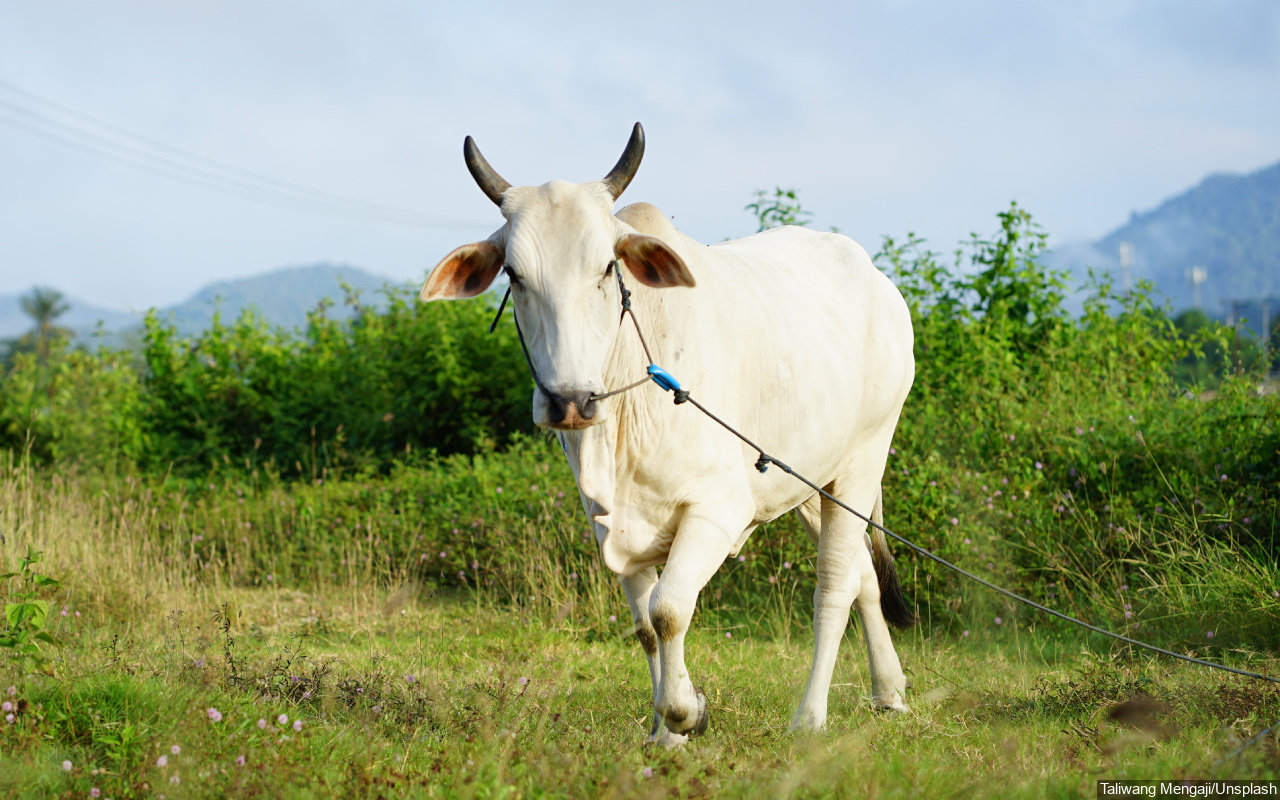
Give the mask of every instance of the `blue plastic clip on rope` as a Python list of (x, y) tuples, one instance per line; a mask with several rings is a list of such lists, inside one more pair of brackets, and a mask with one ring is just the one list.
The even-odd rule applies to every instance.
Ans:
[(675, 378), (662, 368), (653, 363), (646, 369), (651, 379), (666, 391), (680, 391), (680, 384)]

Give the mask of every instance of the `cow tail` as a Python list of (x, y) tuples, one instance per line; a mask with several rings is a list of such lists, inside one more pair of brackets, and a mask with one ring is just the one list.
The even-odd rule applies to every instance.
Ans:
[[(916, 615), (904, 597), (895, 566), (895, 561), (890, 551), (884, 532), (875, 526), (869, 526), (869, 531), (873, 563), (880, 591), (880, 603), (883, 614), (887, 621), (898, 628), (911, 627), (917, 620)], [(877, 495), (870, 519), (877, 525), (883, 525), (883, 513), (882, 490)]]

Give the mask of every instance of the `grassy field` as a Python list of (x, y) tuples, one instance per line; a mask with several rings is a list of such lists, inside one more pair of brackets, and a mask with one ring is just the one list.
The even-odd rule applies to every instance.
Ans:
[[(400, 295), (343, 323), (317, 310), (304, 331), (275, 331), (251, 313), (187, 339), (152, 316), (141, 352), (83, 351), (49, 341), (48, 356), (20, 353), (0, 375), (0, 711), (0, 797), (564, 797), (1093, 796), (1099, 778), (1274, 777), (1280, 768), (1275, 736), (1234, 750), (1280, 717), (1276, 685), (1160, 659), (1042, 617), (895, 546), (900, 574), (923, 623), (898, 637), (913, 711), (896, 717), (872, 714), (859, 632), (850, 626), (825, 733), (814, 736), (786, 732), (809, 670), (813, 548), (792, 517), (762, 526), (702, 592), (687, 659), (711, 701), (711, 730), (680, 752), (645, 750), (649, 680), (616, 580), (603, 569), (559, 447), (530, 426), (530, 383), (513, 324), (489, 332), (493, 303), (421, 304)], [(877, 258), (912, 310), (917, 371), (882, 481), (888, 527), (980, 575), (1089, 621), (1148, 642), (1271, 675), (1280, 670), (1280, 403), (1266, 379), (1276, 354), (1230, 327), (1177, 320), (1143, 287), (1118, 293), (1102, 279), (1087, 283), (1083, 311), (1067, 308), (1065, 283), (1043, 263), (1047, 234), (1013, 203), (990, 234), (961, 241), (951, 262), (915, 236), (885, 240)]]
[[(896, 796), (1091, 797), (1100, 778), (1280, 777), (1280, 753), (1272, 736), (1234, 756), (1240, 742), (1280, 718), (1280, 692), (1272, 685), (1118, 649), (1110, 643), (1020, 614), (994, 619), (986, 609), (898, 634), (899, 650), (912, 684), (909, 715), (872, 713), (861, 637), (852, 625), (837, 668), (828, 730), (818, 735), (792, 735), (786, 728), (808, 672), (811, 639), (805, 623), (811, 580), (798, 563), (753, 600), (724, 592), (731, 614), (708, 604), (699, 612), (689, 646), (690, 668), (712, 702), (711, 730), (679, 752), (643, 748), (649, 716), (647, 668), (630, 630), (621, 594), (603, 573), (567, 565), (556, 533), (517, 531), (531, 542), (521, 570), (544, 594), (499, 591), (479, 579), (453, 586), (425, 580), (420, 572), (375, 568), (359, 535), (332, 556), (339, 568), (283, 583), (237, 571), (238, 551), (204, 552), (184, 525), (204, 524), (197, 508), (163, 499), (163, 486), (54, 477), (18, 465), (0, 473), (0, 546), (6, 566), (15, 564), (30, 545), (46, 555), (34, 568), (62, 581), (50, 599), (47, 673), (27, 671), (16, 660), (0, 658), (0, 686), (12, 717), (0, 732), (0, 795), (7, 797), (891, 797)], [(1265, 673), (1280, 672), (1273, 656), (1198, 638), (1162, 642)]]

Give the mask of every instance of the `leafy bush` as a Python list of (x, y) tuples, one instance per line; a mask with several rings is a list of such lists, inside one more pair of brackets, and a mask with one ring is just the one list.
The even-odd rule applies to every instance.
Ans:
[[(877, 261), (889, 270), (912, 308), (917, 340), (917, 382), (903, 412), (886, 481), (890, 523), (920, 544), (999, 579), (1097, 614), (1101, 609), (1138, 624), (1132, 603), (1119, 600), (1118, 586), (1137, 586), (1154, 595), (1199, 579), (1201, 591), (1182, 597), (1212, 630), (1208, 616), (1234, 620), (1242, 609), (1270, 606), (1274, 577), (1251, 585), (1249, 606), (1225, 602), (1235, 558), (1274, 558), (1280, 502), (1277, 486), (1280, 442), (1275, 435), (1279, 398), (1260, 393), (1258, 371), (1215, 376), (1222, 385), (1211, 395), (1178, 383), (1180, 362), (1229, 329), (1212, 325), (1186, 338), (1149, 299), (1148, 286), (1118, 298), (1107, 284), (1095, 281), (1083, 317), (1071, 320), (1063, 311), (1060, 277), (1046, 270), (1038, 259), (1045, 239), (1017, 206), (999, 215), (1000, 228), (990, 240), (973, 239), (950, 270), (914, 236), (901, 243), (888, 239)], [(931, 563), (922, 563), (926, 607), (933, 613), (956, 612), (972, 590)], [(1280, 641), (1280, 625), (1272, 614), (1254, 618), (1270, 642)], [(1187, 609), (1161, 618), (1186, 623)]]
[(126, 355), (109, 351), (94, 355), (78, 350), (68, 350), (62, 342), (52, 352), (47, 361), (41, 361), (35, 353), (20, 353), (0, 386), (0, 448), (24, 453), (42, 463), (80, 464), (97, 468), (132, 464), (144, 455), (144, 439), (140, 421), (142, 395), (137, 374)]
[(153, 465), (178, 464), (196, 473), (218, 462), (269, 466), (283, 473), (314, 477), (328, 469), (365, 466), (388, 467), (392, 460), (418, 451), (467, 452), (486, 440), (504, 443), (516, 432), (528, 430), (529, 379), (511, 328), (500, 326), (492, 337), (484, 334), (488, 313), (482, 303), (420, 304), (393, 292), (385, 313), (362, 310), (348, 326), (318, 312), (311, 315), (304, 339), (270, 329), (259, 319), (245, 314), (230, 328), (218, 322), (193, 342), (178, 341), (172, 329), (149, 317), (144, 354), (148, 368), (146, 426), (153, 439), (151, 458)]

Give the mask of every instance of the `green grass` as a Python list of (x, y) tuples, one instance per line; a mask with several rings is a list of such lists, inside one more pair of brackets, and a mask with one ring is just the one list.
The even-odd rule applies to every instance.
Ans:
[[(783, 638), (741, 626), (730, 639), (714, 626), (698, 625), (690, 640), (690, 668), (712, 701), (712, 729), (683, 750), (670, 752), (641, 747), (649, 719), (647, 667), (625, 624), (606, 620), (592, 629), (458, 596), (368, 594), (355, 611), (340, 597), (262, 589), (227, 593), (234, 624), (224, 629), (212, 607), (192, 606), (140, 627), (87, 616), (60, 618), (56, 633), (62, 641), (53, 676), (5, 674), (23, 711), (0, 737), (0, 795), (16, 797), (87, 796), (94, 786), (110, 797), (567, 797), (1091, 796), (1097, 778), (1280, 777), (1273, 739), (1229, 761), (1218, 762), (1244, 738), (1280, 718), (1280, 693), (1273, 686), (1191, 666), (1116, 652), (1099, 642), (1004, 625), (957, 638), (916, 629), (897, 637), (911, 685), (909, 715), (873, 714), (860, 638), (851, 626), (836, 672), (828, 731), (793, 735), (786, 727), (807, 676), (810, 642), (798, 630)], [(1150, 717), (1129, 728), (1107, 718), (1116, 705), (1143, 695), (1156, 699)], [(1266, 671), (1276, 669), (1273, 658), (1229, 652), (1228, 661)]]
[[(1280, 693), (1270, 684), (1151, 656), (1034, 614), (894, 547), (905, 588), (923, 623), (896, 638), (911, 683), (909, 715), (873, 713), (861, 637), (851, 625), (836, 673), (827, 730), (817, 735), (786, 731), (808, 676), (813, 548), (791, 519), (760, 528), (739, 559), (726, 563), (704, 591), (688, 648), (690, 671), (711, 700), (711, 730), (679, 752), (643, 748), (650, 714), (648, 673), (616, 582), (599, 563), (563, 460), (546, 442), (524, 439), (506, 451), (435, 459), (342, 480), (289, 482), (256, 470), (213, 473), (201, 480), (41, 468), (19, 458), (0, 463), (0, 565), (11, 570), (29, 547), (44, 554), (37, 567), (62, 585), (42, 592), (51, 604), (50, 674), (30, 673), (0, 649), (0, 691), (11, 685), (14, 722), (0, 724), (0, 797), (191, 797), (523, 797), (1092, 797), (1100, 778), (1280, 777), (1280, 754), (1273, 736), (1224, 761), (1242, 741), (1280, 719)], [(1153, 399), (1146, 414), (1076, 419), (1062, 396), (1027, 414), (1045, 422), (995, 437), (982, 453), (902, 445), (885, 477), (889, 526), (976, 572), (1085, 619), (1169, 648), (1269, 674), (1280, 674), (1280, 573), (1271, 548), (1279, 515), (1273, 462), (1277, 401), (1227, 383), (1214, 401)]]

